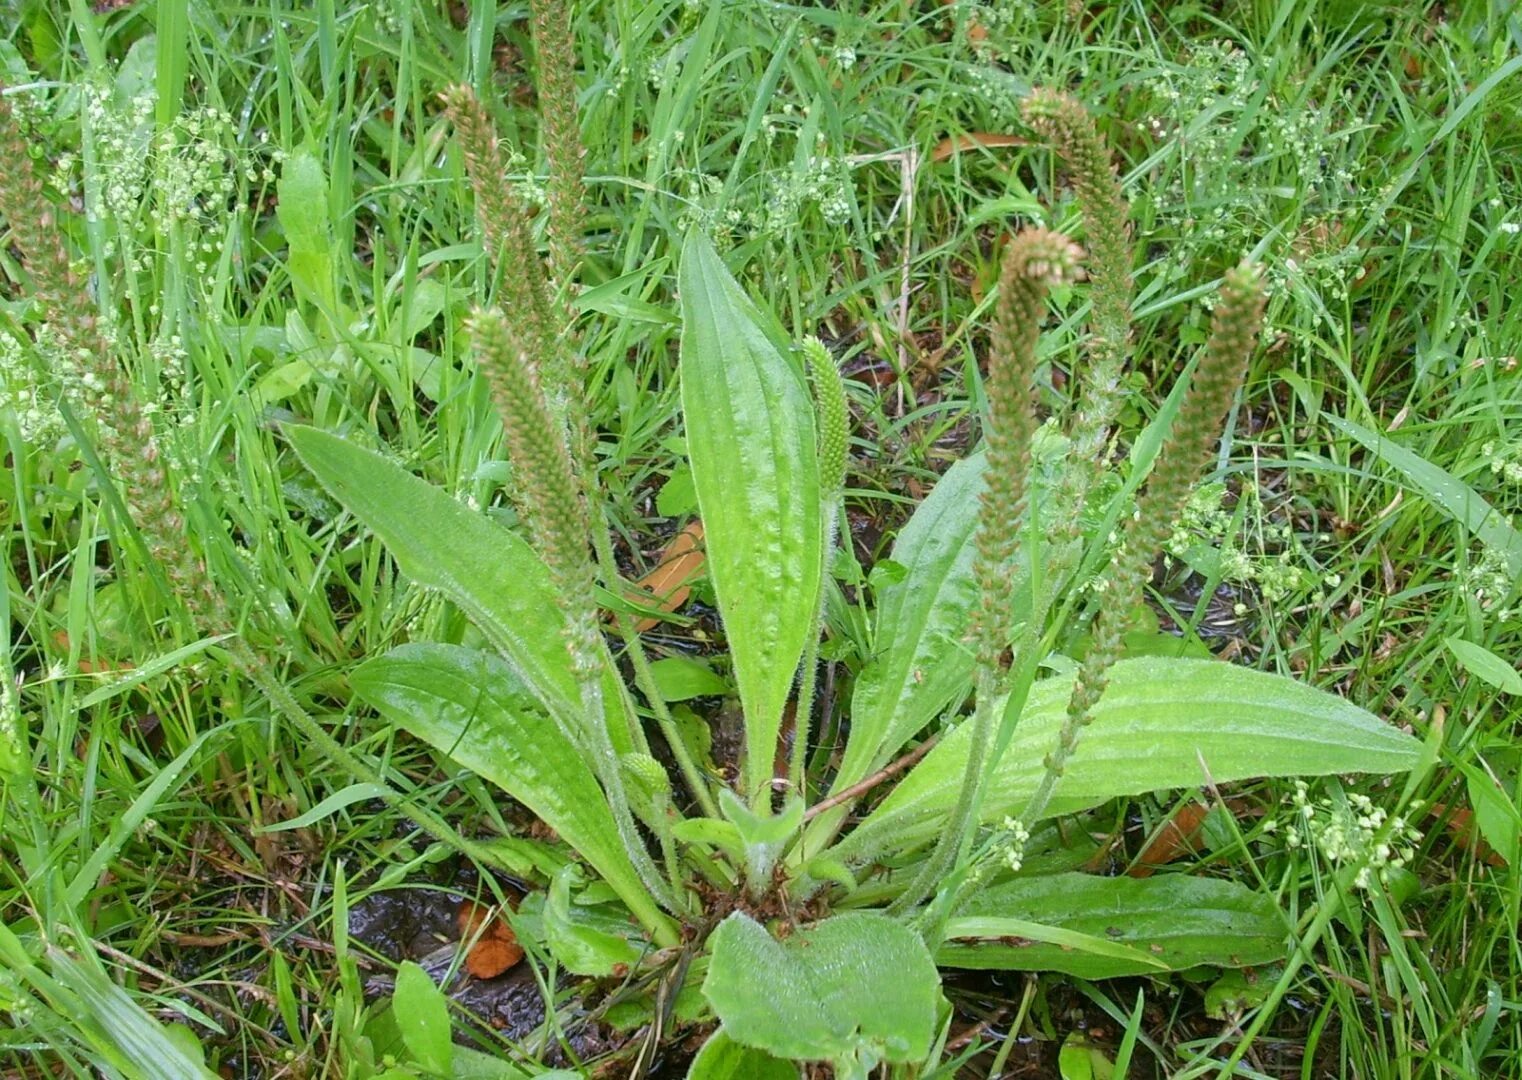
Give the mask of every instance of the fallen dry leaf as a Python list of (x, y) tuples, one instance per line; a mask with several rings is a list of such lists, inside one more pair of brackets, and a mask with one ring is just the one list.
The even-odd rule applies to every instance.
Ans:
[[(1156, 867), (1175, 861), (1183, 856), (1197, 853), (1204, 848), (1200, 834), (1210, 808), (1195, 801), (1180, 807), (1140, 854), (1135, 865), (1126, 873), (1136, 879), (1152, 876)], [(1225, 801), (1225, 806), (1238, 819), (1261, 816), (1263, 811), (1244, 800), (1232, 798)]]
[(1433, 803), (1429, 809), (1429, 816), (1443, 821), (1457, 844), (1492, 867), (1503, 867), (1507, 865), (1505, 858), (1495, 851), (1479, 834), (1478, 827), (1474, 824), (1472, 810), (1461, 807), (1454, 808), (1442, 803)]
[[(702, 523), (695, 519), (672, 538), (662, 553), (657, 565), (636, 583), (638, 591), (631, 590), (629, 598), (634, 602), (653, 605), (665, 612), (674, 612), (684, 604), (690, 593), (691, 582), (701, 575), (705, 564), (705, 556), (701, 546), (704, 534)], [(661, 619), (648, 616), (637, 621), (636, 630), (641, 633), (657, 625)]]
[(1193, 854), (1199, 850), (1198, 839), (1201, 827), (1208, 813), (1208, 807), (1198, 803), (1188, 803), (1177, 810), (1140, 854), (1137, 863), (1126, 872), (1133, 878), (1143, 878), (1151, 876), (1157, 866), (1169, 863), (1186, 854)]
[[(131, 662), (118, 662), (93, 658), (81, 657), (78, 662), (78, 669), (83, 674), (97, 674), (126, 673), (133, 670), (134, 666)], [(70, 638), (66, 631), (59, 630), (53, 633), (52, 640), (55, 647), (62, 653), (67, 653), (70, 649)]]
[(988, 149), (1031, 145), (1031, 140), (1023, 136), (986, 132), (972, 132), (959, 135), (946, 137), (938, 142), (929, 155), (932, 162), (943, 162), (962, 152), (980, 147)]
[(472, 977), (484, 979), (494, 978), (516, 965), (523, 957), (524, 951), (504, 918), (493, 909), (467, 900), (461, 903), (457, 917), (461, 938), (469, 945), (464, 967)]

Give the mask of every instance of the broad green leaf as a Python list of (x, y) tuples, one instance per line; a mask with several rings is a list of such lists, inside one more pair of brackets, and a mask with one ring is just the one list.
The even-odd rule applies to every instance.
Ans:
[(1473, 819), (1482, 837), (1496, 855), (1508, 864), (1514, 864), (1517, 859), (1519, 838), (1522, 834), (1522, 815), (1507, 792), (1487, 768), (1480, 764), (1461, 762), (1458, 766), (1465, 776), (1469, 802), (1473, 809)]
[(691, 465), (706, 538), (707, 562), (732, 656), (746, 729), (745, 793), (754, 800), (768, 789), (783, 713), (808, 634), (814, 629), (821, 587), (823, 532), (816, 443), (811, 397), (799, 374), (761, 328), (761, 317), (705, 238), (693, 233), (684, 245), (679, 277), (683, 322), (681, 346), (681, 394)]
[(332, 226), (328, 216), (328, 183), (321, 164), (309, 149), (301, 148), (287, 155), (277, 185), (277, 217), (287, 240), (287, 268), (300, 293), (325, 311), (336, 312), (336, 296), (334, 278)]
[(1240, 1018), (1244, 1012), (1262, 1005), (1271, 995), (1274, 985), (1274, 979), (1252, 978), (1241, 970), (1227, 970), (1206, 989), (1204, 996), (1206, 1015), (1211, 1019), (1229, 1021)]
[(954, 920), (956, 939), (964, 942), (986, 940), (1005, 943), (1018, 939), (1028, 945), (1038, 944), (1057, 947), (1070, 955), (1074, 953), (1102, 960), (1133, 972), (1166, 971), (1167, 965), (1118, 940), (1111, 940), (1067, 927), (1053, 926), (1009, 915), (999, 914), (982, 916), (961, 916)]
[(710, 938), (712, 954), (703, 990), (732, 1040), (783, 1057), (802, 1060), (907, 1062), (920, 1060), (927, 1053), (934, 1032), (940, 983), (933, 961), (918, 935), (900, 923), (876, 913), (845, 913), (796, 930), (780, 942), (743, 912), (727, 917)]
[(488, 653), (452, 645), (408, 644), (361, 665), (350, 677), (354, 692), (390, 720), (522, 802), (593, 866), (648, 928), (663, 928), (668, 925), (643, 887), (626, 854), (602, 792), (585, 760), (503, 661)]
[(746, 851), (746, 846), (737, 827), (729, 821), (708, 818), (696, 817), (677, 821), (672, 826), (672, 834), (678, 840), (687, 844), (700, 844), (723, 851), (734, 862), (743, 863)]
[(672, 656), (653, 662), (650, 666), (650, 673), (657, 690), (666, 702), (676, 702), (702, 696), (720, 696), (729, 693), (729, 685), (706, 664), (694, 658), (685, 656)]
[(1058, 1067), (1061, 1080), (1112, 1080), (1115, 1074), (1114, 1065), (1101, 1049), (1090, 1044), (1083, 1032), (1074, 1032), (1065, 1039), (1058, 1058)]
[(619, 965), (629, 965), (639, 961), (640, 951), (624, 936), (595, 925), (577, 911), (571, 901), (570, 886), (576, 869), (568, 866), (557, 874), (551, 885), (542, 913), (542, 927), (546, 945), (562, 966), (575, 974), (602, 977), (611, 976)]
[[(1046, 876), (1023, 877), (977, 892), (947, 925), (947, 940), (936, 954), (939, 964), (950, 967), (1061, 972), (1088, 980), (1210, 965), (1235, 968), (1284, 958), (1287, 933), (1286, 922), (1272, 899), (1232, 881), (1169, 874), (1144, 879), (1065, 873)], [(1049, 931), (1065, 931), (1130, 950), (1131, 956), (1075, 947)], [(1045, 929), (1042, 941), (1016, 930), (999, 933), (1001, 919), (1029, 923)]]
[(568, 1070), (559, 1070), (528, 1072), (515, 1066), (497, 1054), (490, 1054), (463, 1046), (455, 1046), (452, 1080), (532, 1080), (585, 1080), (584, 1073)]
[(774, 1057), (761, 1050), (741, 1045), (730, 1038), (721, 1026), (709, 1037), (690, 1065), (686, 1080), (797, 1080), (800, 1071), (796, 1065)]
[(974, 658), (963, 641), (977, 593), (972, 574), (973, 540), (986, 460), (981, 452), (952, 466), (916, 510), (895, 541), (890, 559), (905, 570), (876, 591), (876, 653), (858, 677), (853, 693), (850, 732), (833, 790), (841, 790), (869, 775), (953, 701), (970, 690)]
[(1511, 694), (1522, 694), (1522, 675), (1506, 660), (1480, 645), (1455, 636), (1446, 637), (1446, 646), (1466, 671), (1493, 687)]
[(1448, 472), (1382, 434), (1340, 417), (1327, 415), (1326, 420), (1337, 430), (1353, 438), (1404, 476), (1414, 489), (1466, 528), (1486, 545), (1502, 552), (1513, 575), (1522, 575), (1522, 533), (1515, 528), (1474, 489)]
[[(564, 621), (547, 569), (525, 540), (379, 455), (314, 428), (292, 427), (285, 431), (296, 451), (325, 489), (379, 537), (405, 574), (421, 586), (439, 591), (462, 609), (512, 665), (516, 673), (567, 730), (578, 731), (581, 699), (563, 634)], [(609, 734), (617, 753), (633, 750), (623, 694), (610, 663), (603, 695), (608, 712)]]
[(432, 1073), (448, 1077), (452, 1072), (453, 1052), (452, 1032), (447, 1000), (432, 978), (416, 963), (405, 961), (400, 965), (396, 976), (392, 1012), (404, 1043), (416, 1063)]
[[(1180, 658), (1149, 657), (1124, 660), (1111, 668), (1109, 684), (1045, 813), (1050, 817), (1078, 812), (1119, 796), (1256, 777), (1404, 771), (1416, 763), (1421, 744), (1345, 700), (1285, 678), (1219, 662)], [(870, 858), (888, 849), (910, 849), (934, 838), (955, 801), (966, 758), (970, 726), (965, 724), (948, 734), (840, 846), (841, 858)], [(1020, 812), (1042, 777), (1042, 762), (1060, 731), (1073, 677), (1067, 674), (1035, 684), (1008, 749), (990, 780), (981, 813), (985, 822)]]

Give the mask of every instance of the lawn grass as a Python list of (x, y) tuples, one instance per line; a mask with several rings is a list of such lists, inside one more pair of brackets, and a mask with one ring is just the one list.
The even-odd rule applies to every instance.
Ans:
[[(856, 423), (848, 498), (862, 559), (879, 558), (908, 508), (975, 441), (989, 309), (1001, 238), (1021, 222), (1079, 230), (1070, 194), (1045, 153), (989, 136), (1020, 135), (1018, 100), (1037, 84), (1071, 88), (1116, 146), (1137, 226), (1137, 347), (1121, 442), (1141, 428), (1202, 338), (1215, 279), (1249, 251), (1270, 273), (1269, 329), (1218, 465), (1229, 510), (1190, 539), (1241, 555), (1215, 575), (1235, 619), (1210, 647), (1334, 690), (1427, 740), (1435, 759), (1417, 782), (1365, 785), (1375, 803), (1424, 833), (1409, 866), (1347, 900), (1314, 846), (1286, 847), (1291, 784), (1204, 793), (1210, 850), (1191, 859), (1274, 890), (1306, 945), (1206, 1020), (1199, 986), (1181, 978), (1076, 986), (1054, 977), (1006, 984), (1008, 1011), (961, 1047), (990, 1043), (1012, 1016), (1056, 1043), (1085, 1015), (1133, 1032), (1132, 1076), (1214, 1076), (1235, 1056), (1244, 1076), (1498, 1077), (1522, 1074), (1517, 698), (1457, 638), (1517, 666), (1522, 541), (1506, 522), (1522, 505), (1522, 314), (1509, 294), (1521, 271), (1522, 23), (1503, 0), (1424, 7), (1343, 0), (1179, 4), (623, 3), (581, 4), (576, 23), (589, 227), (578, 326), (594, 372), (600, 474), (630, 577), (643, 573), (692, 506), (656, 507), (659, 485), (684, 471), (676, 389), (675, 257), (686, 228), (707, 227), (794, 338), (817, 333), (845, 356)], [(344, 678), (355, 662), (405, 640), (471, 640), (462, 614), (401, 578), (382, 548), (324, 495), (283, 444), (280, 424), (297, 419), (365, 443), (510, 523), (499, 423), (463, 344), (464, 313), (497, 295), (437, 95), (455, 81), (473, 85), (522, 159), (510, 166), (531, 197), (544, 191), (523, 5), (134, 3), (108, 13), (22, 0), (6, 25), (0, 77), (55, 188), (64, 223), (143, 399), (155, 403), (186, 525), (252, 647), (340, 741), (466, 835), (518, 831), (487, 789), (353, 704)], [(347, 941), (349, 910), (405, 882), (445, 880), (455, 857), (360, 791), (227, 663), (221, 642), (198, 639), (124, 514), (89, 438), (88, 388), (65, 383), (24, 297), (25, 267), (0, 248), (4, 464), (6, 723), (15, 726), (0, 799), (0, 919), (30, 944), (42, 930), (53, 951), (2, 952), (0, 1062), (24, 1075), (134, 1071), (123, 1041), (145, 1038), (135, 1008), (190, 1027), (224, 1075), (376, 1075), (361, 984), (390, 968)], [(1060, 404), (1083, 313), (1077, 293), (1061, 295), (1042, 376), (1049, 405)], [(1160, 828), (1173, 801), (1136, 800), (1114, 815), (1126, 851)], [(542, 1061), (564, 1038), (552, 1022), (514, 1042), (480, 1029), (504, 1057)], [(859, 635), (844, 604), (829, 620), (844, 675)], [(267, 832), (345, 791), (357, 797), (303, 828)], [(538, 984), (569, 1019), (581, 1000), (541, 967)], [(1179, 623), (1207, 614), (1163, 587)], [(1236, 797), (1287, 823), (1226, 811)], [(703, 630), (664, 629), (673, 649)]]

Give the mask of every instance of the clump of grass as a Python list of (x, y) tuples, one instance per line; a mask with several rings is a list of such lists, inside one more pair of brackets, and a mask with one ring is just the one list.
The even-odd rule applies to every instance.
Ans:
[[(165, 570), (172, 596), (182, 604), (197, 633), (225, 638), (223, 646), (233, 666), (259, 687), (277, 709), (336, 766), (358, 782), (385, 787), (384, 778), (337, 742), (295, 698), (267, 662), (242, 639), (229, 599), (213, 580), (201, 555), (187, 541), (187, 534), (158, 434), (114, 348), (99, 324), (86, 283), (73, 269), (55, 214), (12, 109), (0, 87), (0, 152), (12, 165), (5, 185), (0, 185), (0, 214), (6, 219), (30, 275), (30, 291), (82, 384), (98, 388), (90, 399), (94, 433), (104, 461), (120, 480), (122, 499), (133, 529), (143, 542), (152, 564)], [(399, 798), (392, 804), (431, 835), (490, 864), (501, 863), (482, 847), (466, 839), (434, 812)]]

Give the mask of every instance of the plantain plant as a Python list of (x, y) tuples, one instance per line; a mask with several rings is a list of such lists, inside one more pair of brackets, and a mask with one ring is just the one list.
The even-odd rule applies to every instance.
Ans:
[[(1418, 762), (1419, 744), (1353, 704), (1288, 679), (1213, 660), (1124, 655), (1127, 625), (1192, 484), (1207, 468), (1253, 351), (1264, 295), (1258, 272), (1247, 263), (1224, 275), (1207, 346), (1131, 448), (1126, 482), (1113, 492), (1099, 484), (1130, 344), (1130, 251), (1125, 204), (1104, 143), (1078, 104), (1056, 92), (1033, 93), (1025, 116), (1073, 177), (1088, 255), (1061, 233), (1027, 228), (1006, 243), (990, 338), (984, 448), (950, 468), (901, 531), (872, 604), (872, 648), (843, 709), (849, 732), (838, 763), (809, 767), (818, 656), (841, 509), (849, 412), (839, 370), (817, 340), (793, 348), (702, 234), (684, 237), (678, 274), (681, 397), (688, 453), (745, 736), (732, 782), (705, 757), (704, 740), (670, 714), (629, 613), (616, 613), (611, 645), (599, 597), (623, 594), (595, 479), (584, 360), (566, 313), (580, 247), (575, 140), (562, 131), (546, 144), (560, 202), (551, 202), (550, 263), (540, 260), (481, 105), (462, 88), (445, 96), (464, 151), (487, 249), (502, 269), (502, 303), (472, 316), (475, 359), (502, 413), (523, 537), (372, 451), (316, 428), (290, 427), (289, 443), (325, 488), (384, 543), (407, 576), (455, 603), (481, 631), (483, 647), (414, 642), (364, 662), (351, 674), (352, 691), (387, 718), (529, 807), (598, 875), (600, 885), (560, 867), (537, 923), (546, 946), (569, 971), (603, 977), (642, 964), (666, 1003), (694, 985), (719, 1024), (692, 1065), (691, 1076), (797, 1076), (797, 1061), (831, 1062), (838, 1077), (863, 1077), (884, 1062), (910, 1075), (933, 1054), (944, 1011), (937, 968), (1052, 970), (1090, 978), (1283, 960), (1292, 929), (1271, 896), (1231, 881), (1174, 874), (1138, 880), (1079, 872), (1089, 855), (1056, 826), (1120, 797), (1261, 777), (1403, 772)], [(1036, 343), (1051, 288), (1075, 286), (1087, 274), (1092, 319), (1064, 461), (1037, 463)], [(654, 1011), (652, 1043), (670, 1010)]]
[[(840, 1077), (863, 1077), (883, 1063), (910, 1075), (934, 1057), (944, 1014), (938, 968), (1053, 970), (1090, 978), (1282, 960), (1292, 929), (1271, 896), (1230, 881), (1175, 874), (1135, 880), (1079, 872), (1092, 853), (1057, 827), (1119, 797), (1267, 776), (1401, 772), (1418, 762), (1417, 743), (1350, 703), (1290, 680), (1211, 660), (1124, 655), (1126, 625), (1191, 485), (1207, 468), (1255, 344), (1263, 290), (1250, 264), (1224, 275), (1208, 345), (1131, 448), (1127, 481), (1113, 492), (1100, 482), (1131, 338), (1127, 211), (1105, 145), (1081, 107), (1059, 93), (1033, 93), (1025, 115), (1074, 180), (1088, 255), (1062, 233), (1027, 228), (1006, 243), (990, 335), (984, 448), (950, 468), (901, 531), (872, 600), (871, 648), (843, 708), (849, 732), (838, 763), (809, 762), (818, 661), (846, 469), (849, 410), (839, 370), (818, 340), (794, 349), (700, 233), (683, 239), (677, 283), (682, 327), (680, 374), (686, 442), (745, 735), (733, 780), (709, 761), (702, 733), (671, 714), (626, 604), (614, 604), (610, 643), (602, 598), (623, 594), (596, 477), (587, 363), (568, 313), (582, 249), (580, 149), (571, 123), (548, 126), (550, 259), (542, 262), (482, 106), (463, 88), (445, 96), (472, 183), (486, 250), (502, 271), (498, 302), (469, 320), (477, 365), (502, 415), (522, 536), (372, 451), (316, 428), (287, 428), (290, 445), (327, 490), (380, 539), (413, 582), (448, 597), (480, 630), (481, 647), (415, 641), (363, 662), (349, 675), (352, 691), (384, 716), (532, 809), (600, 880), (537, 841), (474, 841), (397, 794), (395, 808), (483, 864), (542, 877), (548, 889), (518, 917), (567, 971), (601, 978), (636, 969), (657, 986), (647, 1045), (658, 1042), (681, 994), (719, 1022), (691, 1067), (694, 1077), (798, 1075), (797, 1062), (828, 1061)], [(139, 405), (73, 267), (3, 97), (0, 130), (16, 175), (0, 206), (66, 357), (108, 390), (92, 403), (104, 457), (123, 478), (122, 504), (197, 629), (226, 640), (232, 662), (286, 718), (367, 789), (386, 790), (384, 778), (334, 740), (240, 635), (235, 606), (183, 542), (181, 512), (159, 459), (152, 417)], [(1050, 289), (1075, 287), (1087, 273), (1091, 321), (1064, 461), (1037, 460), (1036, 343)], [(535, 6), (540, 59), (568, 64), (564, 23), (545, 0)], [(550, 78), (540, 97), (568, 109), (570, 82)]]

